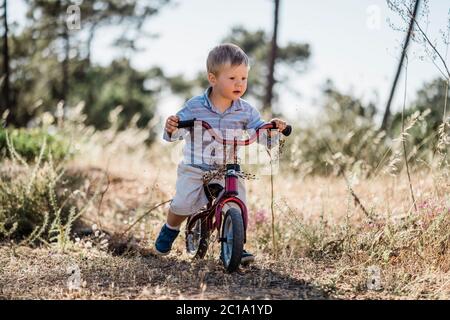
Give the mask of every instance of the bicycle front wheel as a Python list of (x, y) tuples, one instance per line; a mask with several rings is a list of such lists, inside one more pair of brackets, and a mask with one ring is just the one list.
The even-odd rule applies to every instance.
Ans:
[(231, 208), (226, 212), (222, 227), (221, 255), (221, 259), (223, 263), (225, 268), (228, 272), (232, 272), (236, 271), (240, 264), (243, 251), (244, 241), (244, 226), (242, 216), (240, 210), (235, 208)]

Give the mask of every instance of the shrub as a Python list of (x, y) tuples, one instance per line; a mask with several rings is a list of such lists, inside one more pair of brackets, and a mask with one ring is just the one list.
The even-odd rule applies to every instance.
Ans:
[(27, 162), (34, 161), (39, 155), (42, 143), (45, 138), (47, 145), (47, 151), (42, 156), (42, 160), (48, 160), (50, 152), (54, 161), (58, 162), (70, 155), (70, 144), (68, 140), (61, 135), (56, 135), (50, 134), (42, 128), (27, 129), (21, 128), (20, 129), (10, 128), (4, 129), (0, 127), (0, 158), (10, 157), (11, 155), (8, 149), (8, 136), (11, 145), (18, 154)]
[[(57, 242), (63, 249), (68, 240), (73, 223), (80, 217), (84, 210), (79, 210), (75, 204), (76, 197), (83, 194), (79, 190), (72, 188), (62, 179), (64, 173), (62, 169), (55, 168), (51, 151), (46, 153), (46, 141), (45, 137), (33, 166), (29, 165), (21, 159), (17, 151), (13, 147), (7, 135), (6, 137), (8, 148), (11, 160), (3, 160), (0, 170), (0, 240), (10, 239), (21, 240), (27, 244), (42, 242)], [(47, 155), (48, 160), (44, 162), (44, 155)]]

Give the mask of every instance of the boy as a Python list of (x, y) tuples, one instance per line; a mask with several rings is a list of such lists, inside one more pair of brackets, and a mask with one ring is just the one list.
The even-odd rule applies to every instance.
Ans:
[[(240, 97), (246, 92), (249, 67), (249, 59), (242, 49), (232, 44), (223, 44), (214, 48), (208, 55), (207, 62), (208, 79), (210, 86), (204, 94), (190, 99), (176, 115), (168, 117), (165, 126), (164, 139), (168, 141), (176, 141), (188, 136), (189, 131), (185, 129), (177, 129), (178, 121), (192, 119), (203, 120), (208, 122), (216, 132), (226, 138), (230, 130), (255, 130), (265, 123), (260, 117), (259, 112)], [(178, 167), (177, 173), (176, 194), (171, 203), (166, 222), (163, 226), (155, 243), (155, 250), (157, 254), (162, 255), (168, 254), (175, 239), (179, 235), (180, 226), (184, 220), (207, 204), (207, 199), (203, 189), (202, 177), (204, 172), (213, 169), (215, 164), (225, 162), (222, 152), (205, 152), (211, 143), (210, 139), (204, 139), (199, 143), (192, 138), (187, 140), (184, 149), (184, 158)], [(240, 263), (247, 263), (254, 260), (254, 256), (244, 250)], [(239, 197), (245, 202), (245, 187), (240, 180), (239, 191)], [(273, 119), (277, 124), (278, 131), (283, 131), (286, 127), (286, 123), (278, 119)]]

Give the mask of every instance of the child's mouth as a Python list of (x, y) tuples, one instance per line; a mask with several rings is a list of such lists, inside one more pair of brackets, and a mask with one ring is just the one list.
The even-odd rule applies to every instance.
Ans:
[(235, 94), (240, 94), (241, 92), (242, 91), (236, 90), (232, 92)]

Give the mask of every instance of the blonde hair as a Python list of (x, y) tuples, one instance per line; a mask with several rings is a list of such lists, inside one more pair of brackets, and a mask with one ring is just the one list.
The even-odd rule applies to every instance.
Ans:
[(210, 73), (217, 74), (222, 66), (228, 64), (232, 66), (237, 66), (243, 64), (249, 67), (249, 58), (242, 49), (238, 46), (234, 44), (230, 43), (225, 43), (219, 45), (215, 47), (209, 52), (207, 60), (207, 72)]

